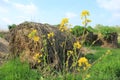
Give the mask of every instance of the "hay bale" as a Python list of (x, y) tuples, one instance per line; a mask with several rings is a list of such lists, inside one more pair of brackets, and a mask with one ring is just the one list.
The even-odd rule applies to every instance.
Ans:
[(0, 65), (6, 61), (7, 59), (8, 54), (9, 56), (9, 44), (5, 39), (1, 38), (0, 39)]
[[(48, 62), (56, 65), (60, 67), (61, 67), (62, 64), (61, 63), (63, 60), (63, 56), (67, 50), (72, 50), (73, 48), (73, 43), (75, 40), (75, 39), (72, 35), (72, 39), (68, 38), (71, 37), (67, 34), (63, 32), (59, 31), (59, 29), (58, 28), (48, 24), (44, 24), (31, 22), (24, 22), (24, 23), (17, 25), (17, 27), (13, 29), (10, 30), (10, 47), (11, 55), (14, 57), (23, 55), (22, 58), (22, 59), (27, 60), (31, 63), (35, 63), (34, 62), (32, 58), (32, 56), (33, 56), (35, 52), (41, 52), (42, 54), (41, 49), (42, 49), (44, 44), (43, 45), (43, 40), (44, 40), (42, 36), (45, 35), (47, 36), (48, 33), (53, 32), (54, 32), (55, 36), (54, 35), (55, 43), (55, 47), (54, 45), (55, 51), (52, 46), (51, 48), (51, 43), (49, 39), (47, 39), (47, 44), (48, 58)], [(28, 38), (28, 34), (34, 29), (36, 29), (38, 33), (37, 34), (40, 38), (38, 42), (37, 41), (35, 45), (34, 42)], [(63, 52), (64, 50), (64, 48), (60, 45), (63, 44), (64, 41), (65, 43), (65, 39), (67, 39), (66, 42), (65, 52)], [(57, 60), (56, 57), (56, 53), (57, 55)]]
[(119, 47), (118, 44), (118, 34), (115, 32), (111, 33), (110, 33), (107, 38), (105, 37), (102, 39), (101, 39), (103, 43), (102, 47), (114, 48), (118, 48)]

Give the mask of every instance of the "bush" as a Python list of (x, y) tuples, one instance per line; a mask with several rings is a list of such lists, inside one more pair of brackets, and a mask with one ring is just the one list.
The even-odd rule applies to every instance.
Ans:
[(104, 38), (108, 38), (109, 37), (111, 33), (117, 32), (115, 28), (116, 27), (105, 26), (98, 24), (100, 25), (96, 25), (95, 29), (96, 31), (101, 33), (104, 37)]
[(16, 24), (13, 24), (8, 26), (9, 30), (12, 29), (16, 27)]
[(82, 26), (74, 26), (76, 27), (72, 28), (72, 34), (78, 37), (82, 35), (84, 30), (84, 27)]

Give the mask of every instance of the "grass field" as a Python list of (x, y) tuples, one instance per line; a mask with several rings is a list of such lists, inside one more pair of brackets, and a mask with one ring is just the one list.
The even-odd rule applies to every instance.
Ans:
[[(93, 50), (95, 50), (97, 51), (93, 54), (89, 54), (85, 56), (90, 60), (88, 61), (91, 61), (92, 66), (90, 68), (87, 72), (84, 73), (90, 75), (84, 80), (120, 80), (120, 52), (119, 54), (120, 50), (120, 49), (112, 49), (97, 47), (92, 47)], [(22, 63), (18, 60), (20, 59), (14, 59), (16, 60), (11, 60), (6, 63), (0, 67), (0, 80), (53, 80), (53, 77), (51, 76), (45, 77), (43, 78), (40, 73), (37, 72), (37, 70), (30, 69), (28, 64), (26, 63)], [(82, 74), (80, 73), (78, 73), (74, 75), (72, 73), (68, 73), (65, 78), (63, 74), (62, 76), (61, 74), (54, 78), (54, 80), (82, 80)], [(106, 54), (107, 50), (108, 50), (112, 51), (108, 54)]]

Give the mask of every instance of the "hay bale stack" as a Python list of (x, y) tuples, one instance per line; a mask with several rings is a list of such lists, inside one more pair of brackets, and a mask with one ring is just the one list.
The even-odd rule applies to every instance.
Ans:
[(115, 32), (111, 33), (107, 36), (109, 37), (103, 37), (105, 38), (101, 39), (103, 43), (102, 47), (114, 48), (118, 48), (119, 47), (118, 44), (118, 34)]
[[(34, 62), (32, 58), (32, 56), (33, 56), (35, 52), (42, 53), (41, 50), (42, 49), (44, 44), (43, 41), (44, 40), (42, 36), (45, 35), (46, 37), (48, 33), (53, 32), (54, 32), (55, 36), (54, 35), (55, 44), (54, 48), (53, 48), (51, 43), (49, 39), (47, 39), (47, 46), (48, 56), (48, 60), (50, 63), (54, 63), (58, 66), (60, 67), (61, 63), (63, 59), (63, 56), (67, 50), (72, 50), (73, 48), (73, 43), (75, 40), (75, 39), (73, 36), (71, 40), (69, 37), (71, 37), (67, 34), (63, 32), (59, 31), (58, 27), (54, 27), (54, 26), (48, 24), (44, 24), (31, 22), (24, 22), (24, 23), (17, 25), (17, 27), (13, 29), (10, 30), (10, 46), (11, 56), (17, 57), (15, 56), (21, 56), (22, 54), (22, 59), (27, 60), (31, 63), (35, 63)], [(40, 38), (38, 42), (34, 43), (34, 41), (29, 39), (28, 36), (28, 34), (34, 29), (38, 30), (37, 31), (37, 34)], [(61, 46), (65, 40), (66, 38), (66, 44), (65, 51), (64, 53), (64, 48)], [(57, 60), (56, 57), (55, 52), (57, 55)], [(54, 49), (55, 47), (55, 51)], [(44, 53), (43, 55), (45, 55)]]

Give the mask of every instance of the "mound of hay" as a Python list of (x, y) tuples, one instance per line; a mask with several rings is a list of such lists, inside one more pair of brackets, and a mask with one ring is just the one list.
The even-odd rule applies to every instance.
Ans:
[(103, 42), (102, 48), (103, 47), (114, 48), (118, 48), (119, 47), (118, 44), (118, 34), (115, 32), (111, 33), (110, 33), (107, 38), (104, 38), (100, 40)]
[(9, 53), (9, 44), (5, 39), (1, 38), (0, 39), (0, 66), (5, 60), (6, 62), (7, 56)]
[[(87, 44), (91, 45), (91, 44), (95, 46), (98, 46), (110, 48), (118, 48), (119, 47), (118, 44), (118, 34), (115, 32), (108, 34), (108, 36), (106, 37), (102, 36), (101, 38), (99, 35), (100, 34), (93, 34), (93, 32), (88, 32), (88, 33), (85, 39), (85, 44), (89, 45)], [(80, 39), (82, 39), (81, 37)]]
[[(33, 64), (35, 63), (32, 57), (33, 57), (34, 53), (36, 52), (40, 52), (42, 53), (41, 49), (42, 49), (44, 44), (43, 42), (44, 40), (42, 36), (47, 36), (48, 33), (53, 32), (54, 32), (55, 36), (54, 37), (55, 44), (53, 48), (52, 45), (49, 39), (47, 39), (47, 44), (48, 58), (48, 62), (51, 64), (56, 66), (60, 68), (62, 66), (63, 56), (66, 52), (68, 50), (72, 50), (73, 48), (73, 44), (75, 40), (75, 39), (72, 35), (72, 39), (68, 38), (70, 37), (69, 35), (64, 33), (64, 32), (59, 31), (58, 27), (54, 27), (54, 26), (48, 24), (44, 24), (32, 22), (25, 22), (20, 24), (15, 28), (10, 30), (10, 46), (11, 56), (15, 57), (18, 56), (22, 56), (21, 59), (26, 61), (26, 60)], [(37, 30), (37, 34), (40, 38), (39, 41), (34, 44), (33, 40), (31, 40), (28, 38), (28, 34), (34, 29)], [(61, 46), (65, 41), (66, 38), (66, 44), (65, 51), (63, 47), (64, 46)], [(45, 55), (44, 53), (43, 55)]]

